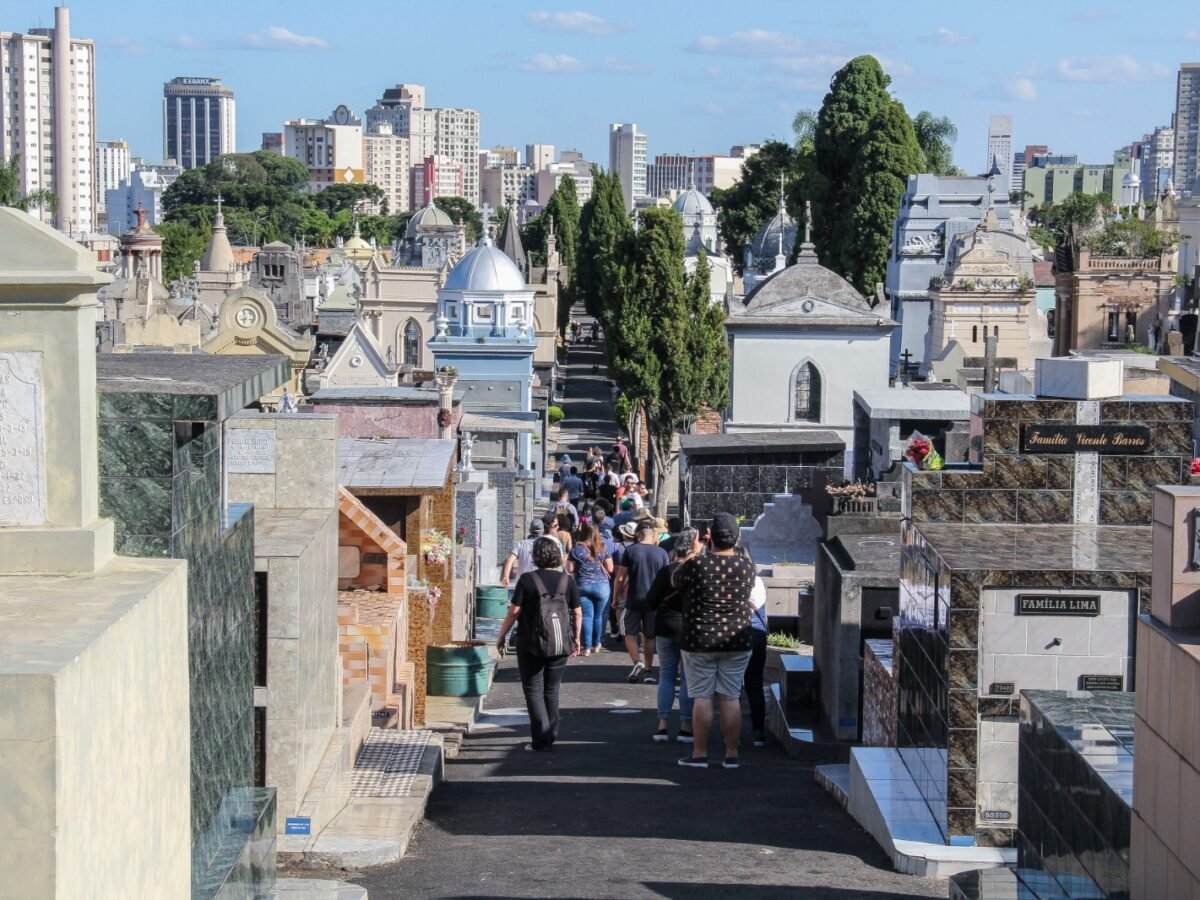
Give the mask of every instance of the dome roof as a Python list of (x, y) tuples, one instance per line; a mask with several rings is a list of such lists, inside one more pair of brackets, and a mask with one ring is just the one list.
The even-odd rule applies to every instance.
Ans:
[(797, 239), (798, 226), (785, 211), (781, 210), (769, 221), (761, 227), (751, 244), (752, 255), (757, 260), (772, 259), (780, 253), (779, 237), (782, 233), (782, 252), (785, 256), (789, 255)]
[(223, 213), (218, 203), (218, 209), (213, 223), (211, 239), (201, 262), (201, 270), (210, 273), (218, 273), (232, 271), (235, 267), (235, 261), (224, 222)]
[(406, 237), (411, 238), (415, 237), (419, 230), (427, 230), (435, 228), (449, 228), (455, 225), (446, 213), (431, 203), (417, 211), (409, 220), (406, 229)]
[(529, 289), (519, 268), (503, 251), (487, 242), (478, 246), (465, 255), (448, 274), (444, 286), (444, 290), (465, 291), (523, 292)]
[(746, 296), (739, 314), (753, 313), (800, 298), (812, 298), (828, 301), (851, 310), (871, 312), (872, 308), (868, 300), (847, 280), (828, 269), (816, 263), (814, 257), (812, 262), (801, 262), (783, 269), (760, 283)]
[(714, 214), (714, 208), (711, 202), (698, 189), (691, 188), (678, 195), (673, 205), (676, 210), (683, 216), (705, 216)]

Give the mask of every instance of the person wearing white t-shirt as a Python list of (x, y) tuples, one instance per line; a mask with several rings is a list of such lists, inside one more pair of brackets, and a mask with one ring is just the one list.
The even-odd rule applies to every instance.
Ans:
[[(532, 572), (537, 568), (533, 561), (532, 550), (534, 542), (545, 534), (545, 524), (541, 518), (532, 520), (529, 530), (529, 536), (516, 544), (506, 559), (503, 567), (501, 583), (506, 587), (512, 582), (528, 572)], [(515, 578), (512, 576), (515, 567)]]
[[(766, 747), (764, 677), (768, 630), (766, 603), (767, 599), (767, 589), (761, 577), (756, 576), (749, 600), (751, 608), (752, 644), (751, 657), (744, 676), (744, 689), (748, 698), (751, 714), (753, 746)], [(749, 551), (744, 544), (738, 544), (737, 552), (753, 562)]]

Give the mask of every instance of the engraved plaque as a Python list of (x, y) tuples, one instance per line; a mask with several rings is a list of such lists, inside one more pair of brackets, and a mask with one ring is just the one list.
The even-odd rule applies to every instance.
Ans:
[(225, 460), (227, 472), (233, 474), (273, 474), (275, 470), (275, 429), (228, 428), (226, 432), (225, 447)]
[(0, 526), (33, 526), (46, 524), (45, 442), (42, 409), (42, 354), (38, 352), (0, 352)]

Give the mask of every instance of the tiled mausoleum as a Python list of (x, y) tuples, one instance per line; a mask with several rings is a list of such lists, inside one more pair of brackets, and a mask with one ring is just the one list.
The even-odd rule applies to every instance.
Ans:
[(1192, 403), (1178, 398), (1113, 396), (1121, 387), (1119, 364), (1051, 359), (1039, 362), (1040, 395), (978, 394), (972, 403), (975, 465), (927, 473), (908, 466), (899, 616), (895, 620), (899, 753), (947, 843), (1009, 846), (1017, 823), (1017, 704), (1021, 690), (1133, 690), (1134, 622), (1149, 600), (1152, 491), (1155, 484), (1185, 481), (1192, 456)]

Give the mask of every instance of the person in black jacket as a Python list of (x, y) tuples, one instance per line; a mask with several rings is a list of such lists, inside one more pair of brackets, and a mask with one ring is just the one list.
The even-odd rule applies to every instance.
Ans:
[(678, 678), (679, 692), (680, 725), (676, 740), (680, 743), (692, 743), (692, 703), (688, 693), (686, 678), (682, 667), (679, 643), (682, 630), (682, 596), (672, 584), (672, 575), (681, 563), (700, 553), (704, 548), (696, 528), (682, 527), (672, 543), (672, 562), (658, 573), (647, 597), (649, 608), (655, 611), (655, 641), (659, 658), (660, 674), (657, 699), (658, 717), (657, 729), (652, 739), (658, 742), (669, 741), (668, 725), (675, 698), (675, 685)]
[[(516, 641), (517, 658), (522, 686), (530, 718), (531, 742), (523, 749), (533, 751), (550, 751), (555, 741), (559, 722), (559, 692), (568, 658), (579, 653), (582, 619), (580, 596), (574, 578), (560, 570), (563, 564), (562, 546), (556, 538), (542, 537), (533, 542), (532, 555), (536, 569), (521, 576), (515, 587), (507, 614), (500, 629), (496, 646), (503, 655), (507, 635), (515, 623), (519, 624)], [(535, 652), (533, 637), (537, 633), (541, 615), (540, 605), (542, 592), (552, 596), (562, 592), (571, 616), (570, 653), (545, 657)]]

